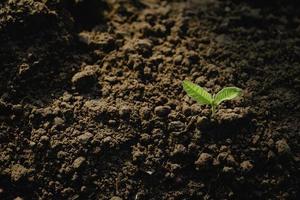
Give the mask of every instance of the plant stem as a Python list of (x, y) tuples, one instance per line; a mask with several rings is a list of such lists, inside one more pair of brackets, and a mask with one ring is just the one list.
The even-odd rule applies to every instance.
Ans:
[(212, 115), (213, 117), (215, 113), (215, 109), (216, 107), (213, 103), (211, 109)]

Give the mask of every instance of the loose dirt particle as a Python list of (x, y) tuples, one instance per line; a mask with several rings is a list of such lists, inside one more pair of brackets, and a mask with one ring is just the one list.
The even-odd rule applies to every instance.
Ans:
[(60, 126), (58, 125), (63, 125), (65, 121), (61, 118), (59, 117), (55, 117), (54, 120), (54, 125)]
[(222, 170), (223, 173), (229, 175), (230, 174), (234, 174), (235, 171), (233, 167), (224, 166)]
[(169, 130), (171, 131), (180, 132), (178, 131), (183, 131), (185, 127), (185, 124), (183, 122), (179, 121), (173, 121), (169, 123)]
[(187, 150), (185, 146), (181, 144), (177, 144), (174, 149), (174, 151), (170, 154), (174, 156), (181, 155), (185, 155), (187, 152)]
[(80, 157), (76, 158), (73, 162), (72, 167), (75, 169), (77, 169), (81, 167), (85, 161), (86, 159), (83, 157)]
[(11, 169), (11, 179), (15, 182), (19, 181), (20, 179), (25, 177), (31, 170), (30, 170), (19, 164), (16, 164), (12, 166)]
[(237, 164), (237, 163), (232, 155), (228, 155), (226, 159), (228, 165), (232, 166), (236, 166)]
[(242, 171), (244, 172), (248, 172), (252, 170), (253, 168), (253, 164), (249, 161), (243, 161), (240, 165)]
[(282, 140), (277, 141), (275, 145), (276, 145), (276, 148), (279, 155), (287, 155), (291, 153), (291, 150), (285, 139), (280, 139)]
[(40, 141), (41, 143), (45, 143), (49, 142), (50, 138), (48, 136), (44, 135), (40, 137)]
[(157, 116), (162, 117), (167, 117), (170, 112), (171, 112), (171, 108), (168, 106), (159, 106), (155, 107), (154, 111)]
[(77, 73), (72, 77), (72, 82), (76, 89), (81, 90), (89, 90), (94, 86), (96, 85), (97, 81), (97, 79), (96, 74), (94, 70), (89, 68), (90, 67), (86, 67), (84, 70)]
[(79, 136), (78, 137), (79, 142), (83, 143), (81, 144), (86, 144), (88, 141), (92, 139), (93, 136), (94, 135), (89, 132), (87, 132)]
[(196, 162), (195, 160), (195, 164), (198, 169), (201, 169), (209, 167), (212, 163), (213, 158), (212, 155), (211, 155), (207, 153), (201, 153), (197, 160)]
[(199, 116), (197, 119), (197, 120), (196, 124), (198, 128), (203, 130), (204, 129), (208, 128), (210, 124), (209, 120), (208, 118), (203, 116)]

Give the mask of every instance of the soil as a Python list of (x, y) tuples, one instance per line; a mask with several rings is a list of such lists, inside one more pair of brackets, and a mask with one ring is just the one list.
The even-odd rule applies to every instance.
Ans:
[[(202, 0), (177, 1), (143, 0), (105, 0), (3, 0), (0, 4), (0, 193), (0, 199), (109, 199), (113, 200), (130, 199), (138, 200), (149, 199), (300, 199), (300, 182), (300, 15), (298, 2), (278, 0), (268, 1)], [(222, 103), (215, 116), (211, 118), (209, 107), (199, 105), (185, 95), (181, 84), (186, 78), (206, 88), (211, 92), (216, 92), (226, 86), (236, 86), (244, 89), (242, 98)]]

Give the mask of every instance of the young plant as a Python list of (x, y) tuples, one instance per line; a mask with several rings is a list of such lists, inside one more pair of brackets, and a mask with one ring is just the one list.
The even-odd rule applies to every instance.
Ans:
[(226, 87), (221, 90), (216, 94), (211, 95), (211, 94), (201, 87), (187, 80), (186, 80), (184, 81), (183, 82), (183, 89), (186, 91), (187, 95), (196, 101), (200, 104), (205, 105), (211, 105), (211, 111), (213, 116), (214, 114), (216, 109), (219, 104), (224, 101), (233, 99), (241, 95), (242, 91), (240, 88), (234, 87)]

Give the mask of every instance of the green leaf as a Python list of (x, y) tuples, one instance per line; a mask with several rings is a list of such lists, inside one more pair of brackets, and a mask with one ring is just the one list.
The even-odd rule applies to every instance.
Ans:
[(222, 102), (226, 100), (230, 100), (237, 97), (241, 95), (242, 91), (240, 88), (234, 87), (227, 87), (225, 88), (224, 88), (220, 91), (218, 92), (214, 98), (214, 103), (215, 105), (219, 105)]
[(213, 101), (211, 94), (209, 94), (206, 90), (199, 86), (189, 81), (185, 80), (184, 82), (183, 80), (183, 88), (186, 92), (188, 96), (195, 100), (199, 103), (202, 104), (206, 104), (211, 105)]

